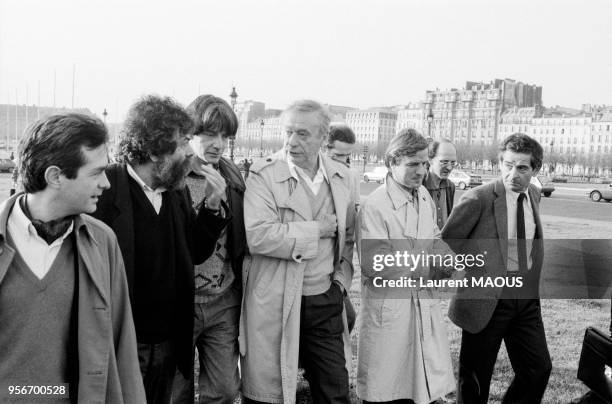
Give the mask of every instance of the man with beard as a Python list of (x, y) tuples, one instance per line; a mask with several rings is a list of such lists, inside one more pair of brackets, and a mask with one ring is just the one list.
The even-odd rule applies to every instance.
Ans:
[(216, 241), (227, 222), (224, 217), (230, 214), (219, 204), (225, 191), (225, 182), (214, 169), (202, 167), (207, 179), (204, 191), (205, 199), (198, 214), (194, 212), (190, 195), (184, 186), (184, 180), (192, 162), (193, 151), (189, 145), (194, 124), (186, 111), (172, 99), (155, 96), (145, 96), (131, 107), (122, 132), (116, 155), (118, 164), (109, 167), (106, 172), (112, 187), (101, 196), (95, 216), (109, 225), (116, 233), (125, 263), (136, 331), (140, 366), (148, 403), (170, 403), (173, 379), (177, 368), (188, 379), (193, 371), (191, 353), (193, 326), (194, 276), (193, 266), (202, 262), (211, 255)]
[(433, 142), (429, 145), (428, 154), (430, 167), (423, 183), (430, 194), (436, 206), (437, 222), (438, 227), (442, 229), (448, 218), (453, 207), (453, 203), (455, 192), (455, 185), (447, 178), (457, 163), (457, 154), (455, 146), (448, 140), (442, 139)]

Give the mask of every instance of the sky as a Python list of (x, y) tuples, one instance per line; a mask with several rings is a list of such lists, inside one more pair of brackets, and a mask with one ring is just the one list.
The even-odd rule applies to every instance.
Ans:
[(211, 93), (227, 99), (233, 85), (237, 89), (239, 99), (264, 101), (267, 108), (281, 108), (298, 98), (310, 98), (331, 104), (362, 108), (397, 105), (424, 100), (425, 90), (462, 88), (466, 81), (486, 81), (504, 77), (543, 87), (544, 106), (559, 105), (578, 108), (584, 103), (612, 105), (612, 3), (608, 0), (307, 0), (201, 0), (197, 1), (115, 0), (0, 0), (0, 103), (21, 103), (53, 106), (54, 93), (57, 106), (71, 107), (74, 70), (74, 107), (86, 107), (98, 115), (106, 108), (109, 122), (120, 122), (131, 104), (141, 95), (151, 93), (173, 96), (185, 106), (199, 94)]

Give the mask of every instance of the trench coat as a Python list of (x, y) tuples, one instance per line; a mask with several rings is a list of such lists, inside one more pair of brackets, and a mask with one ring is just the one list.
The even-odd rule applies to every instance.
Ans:
[[(146, 403), (146, 398), (137, 353), (136, 337), (123, 261), (117, 240), (111, 229), (103, 223), (89, 216), (82, 214), (74, 218), (74, 229), (78, 254), (79, 281), (78, 286), (78, 346), (79, 368), (78, 402), (87, 403), (106, 403), (119, 404)], [(8, 217), (16, 200), (22, 194), (17, 194), (0, 205), (0, 286), (16, 252), (6, 241), (6, 229)]]
[[(408, 290), (398, 298), (374, 298), (374, 291), (366, 285), (375, 274), (362, 266), (362, 286), (361, 321), (358, 350), (357, 393), (361, 399), (371, 401), (387, 401), (403, 399), (411, 399), (417, 404), (429, 403), (455, 390), (455, 383), (446, 328), (438, 302), (429, 291)], [(453, 254), (449, 247), (440, 239), (440, 231), (436, 224), (435, 204), (424, 185), (418, 189), (418, 213), (397, 184), (388, 176), (386, 182), (375, 190), (362, 205), (360, 216), (363, 250), (367, 239), (386, 240), (412, 239), (423, 240), (418, 249), (425, 245), (428, 253)]]
[[(243, 395), (256, 401), (294, 403), (296, 394), (299, 348), (301, 300), (304, 270), (308, 260), (316, 257), (319, 237), (317, 222), (313, 220), (312, 211), (305, 191), (296, 184), (289, 171), (285, 155), (282, 151), (253, 165), (247, 182), (244, 204), (246, 234), (250, 255), (246, 257), (243, 266), (243, 288), (244, 292), (240, 325), (240, 346)], [(321, 160), (328, 176), (338, 224), (332, 279), (340, 282), (347, 292), (350, 288), (353, 274), (352, 264), (356, 207), (352, 181), (347, 168), (341, 164), (321, 155)], [(350, 345), (348, 341), (348, 329), (345, 322), (344, 340), (347, 369), (350, 362)]]

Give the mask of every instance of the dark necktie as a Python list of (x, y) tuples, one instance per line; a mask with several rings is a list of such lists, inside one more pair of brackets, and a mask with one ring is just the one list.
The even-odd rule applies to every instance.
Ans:
[(525, 226), (524, 210), (523, 206), (523, 202), (526, 198), (526, 194), (520, 193), (518, 198), (517, 213), (517, 237), (519, 272), (526, 272), (528, 268), (527, 267), (527, 260)]

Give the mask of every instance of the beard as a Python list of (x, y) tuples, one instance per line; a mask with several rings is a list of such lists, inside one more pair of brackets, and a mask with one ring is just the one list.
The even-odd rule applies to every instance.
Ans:
[(155, 162), (153, 169), (153, 189), (162, 187), (168, 190), (173, 190), (182, 188), (185, 184), (185, 178), (189, 171), (191, 164), (191, 158), (187, 157), (180, 161), (172, 161), (167, 157), (165, 157)]

